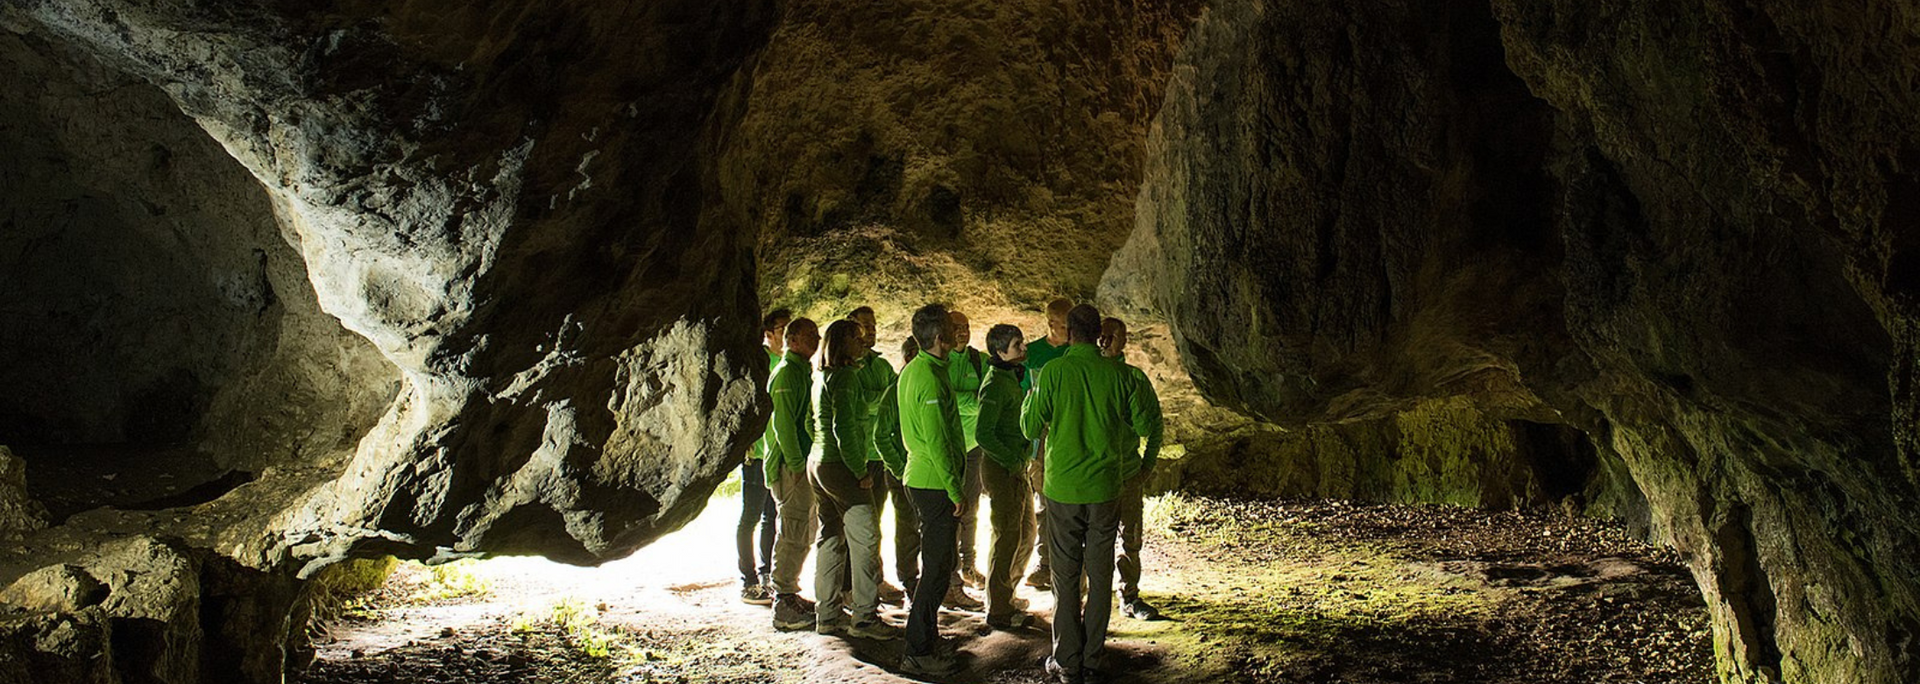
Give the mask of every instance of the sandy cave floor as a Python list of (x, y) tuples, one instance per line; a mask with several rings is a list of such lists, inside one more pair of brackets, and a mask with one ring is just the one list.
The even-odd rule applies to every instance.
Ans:
[[(1707, 613), (1690, 575), (1670, 555), (1600, 523), (1545, 514), (1489, 513), (1451, 507), (1355, 504), (1329, 501), (1253, 502), (1174, 496), (1150, 502), (1144, 592), (1169, 619), (1145, 622), (1114, 616), (1109, 661), (1120, 682), (1335, 682), (1648, 683), (1712, 681)], [(718, 496), (695, 523), (626, 559), (591, 570), (516, 557), (433, 568), (403, 563), (388, 583), (319, 632), (314, 663), (293, 680), (307, 684), (360, 684), (402, 682), (894, 682), (901, 644), (773, 631), (768, 609), (738, 602), (732, 544), (738, 497)], [(1043, 619), (1038, 629), (1011, 633), (988, 631), (981, 613), (944, 612), (941, 632), (956, 641), (968, 667), (948, 682), (1011, 684), (1042, 682), (1052, 598), (1021, 588)], [(905, 613), (893, 605), (884, 612), (901, 623)]]

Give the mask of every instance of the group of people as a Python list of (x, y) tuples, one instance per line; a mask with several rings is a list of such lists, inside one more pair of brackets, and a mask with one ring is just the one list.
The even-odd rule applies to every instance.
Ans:
[[(1050, 675), (1074, 683), (1099, 673), (1118, 568), (1122, 611), (1141, 620), (1159, 616), (1139, 595), (1143, 483), (1155, 464), (1163, 433), (1158, 397), (1143, 372), (1126, 363), (1127, 327), (1090, 306), (1059, 299), (1047, 307), (1048, 334), (1028, 341), (1014, 325), (999, 324), (986, 331), (984, 352), (974, 348), (967, 316), (935, 303), (914, 312), (899, 373), (874, 350), (876, 325), (873, 309), (863, 306), (825, 327), (781, 309), (763, 317), (773, 413), (742, 470), (743, 506), (737, 544), (744, 602), (772, 606), (774, 628), (907, 642), (900, 670), (913, 674), (944, 675), (959, 668), (953, 648), (938, 637), (940, 607), (985, 612), (989, 626), (1014, 631), (1035, 623), (1015, 589), (1032, 556), (1039, 556), (1026, 584), (1054, 594)], [(897, 587), (882, 578), (879, 522), (891, 498), (894, 516)], [(976, 512), (983, 496), (989, 501), (990, 547), (985, 575), (976, 567)], [(800, 573), (811, 544), (816, 556), (812, 601), (803, 598)], [(883, 619), (877, 606), (906, 601), (910, 609), (904, 629)], [(966, 585), (985, 588), (985, 606), (965, 592)]]

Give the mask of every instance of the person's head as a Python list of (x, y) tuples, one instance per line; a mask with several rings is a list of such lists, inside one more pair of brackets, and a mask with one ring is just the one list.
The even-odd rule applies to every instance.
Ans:
[(1007, 363), (1016, 363), (1026, 359), (1026, 347), (1021, 329), (1009, 324), (999, 324), (992, 327), (987, 334), (986, 342), (989, 351), (995, 358)]
[(902, 364), (909, 363), (918, 355), (920, 348), (917, 340), (913, 336), (908, 336), (903, 341), (900, 349), (902, 358)]
[(966, 315), (958, 311), (949, 311), (949, 317), (952, 323), (951, 332), (952, 345), (956, 348), (965, 348), (971, 343), (971, 333), (969, 320)]
[(1057, 343), (1068, 338), (1067, 323), (1068, 316), (1074, 305), (1071, 300), (1064, 298), (1059, 298), (1054, 300), (1047, 305), (1046, 314), (1050, 339)]
[(870, 307), (864, 305), (853, 309), (845, 318), (862, 326), (863, 341), (869, 350), (876, 344), (877, 324), (874, 310)]
[(784, 331), (792, 317), (791, 310), (784, 308), (780, 308), (767, 313), (762, 319), (763, 341), (766, 347), (777, 350), (781, 349), (784, 336)]
[(1101, 333), (1101, 315), (1095, 307), (1085, 304), (1081, 304), (1073, 307), (1068, 313), (1066, 323), (1068, 342), (1073, 343), (1095, 344)]
[(849, 320), (837, 320), (828, 326), (820, 356), (819, 364), (821, 368), (838, 368), (856, 365), (864, 355), (866, 350), (863, 344), (863, 333), (859, 324)]
[(792, 320), (785, 328), (785, 342), (787, 351), (797, 354), (804, 358), (810, 358), (817, 352), (821, 340), (817, 324), (811, 320), (803, 317)]
[(1097, 342), (1103, 356), (1110, 357), (1118, 357), (1123, 353), (1128, 342), (1128, 330), (1126, 324), (1118, 318), (1109, 317), (1102, 320), (1100, 337)]
[(951, 320), (947, 308), (940, 304), (929, 304), (916, 311), (912, 318), (912, 331), (922, 350), (942, 357), (952, 344), (951, 331)]

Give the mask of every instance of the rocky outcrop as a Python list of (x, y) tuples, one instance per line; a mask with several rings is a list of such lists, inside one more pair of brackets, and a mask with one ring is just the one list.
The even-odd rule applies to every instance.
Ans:
[[(361, 553), (538, 553), (584, 564), (620, 555), (689, 519), (754, 432), (758, 358), (749, 311), (755, 308), (750, 238), (703, 208), (714, 183), (711, 159), (738, 111), (741, 70), (767, 32), (772, 12), (766, 4), (652, 3), (643, 8), (594, 3), (457, 9), (413, 5), (163, 7), (111, 1), (9, 3), (1, 20), (22, 40), (65, 49), (140, 79), (126, 86), (140, 98), (156, 87), (242, 167), (297, 248), (297, 263), (320, 311), (372, 345), (401, 386), (382, 418), (365, 430), (350, 461), (329, 484), (267, 510), (269, 542), (249, 545), (253, 565)], [(293, 385), (319, 399), (338, 399), (298, 364), (272, 365), (276, 354), (312, 360), (316, 343), (283, 323), (279, 348), (260, 351), (261, 364), (228, 363), (232, 384)], [(313, 416), (288, 414), (290, 421), (264, 421), (241, 449), (297, 442)], [(277, 292), (288, 286), (257, 256), (243, 283), (250, 293)], [(244, 392), (204, 399), (211, 408), (252, 403)], [(361, 376), (365, 368), (319, 364), (303, 368)], [(179, 250), (196, 259), (227, 242)]]
[(1151, 143), (1135, 233), (1107, 276), (1107, 296), (1167, 318), (1198, 388), (1217, 402), (1304, 433), (1306, 459), (1345, 448), (1355, 431), (1381, 442), (1351, 452), (1407, 451), (1364, 424), (1405, 420), (1439, 401), (1490, 418), (1580, 431), (1590, 440), (1603, 495), (1625, 503), (1643, 495), (1651, 531), (1686, 556), (1713, 608), (1722, 674), (1728, 681), (1901, 682), (1919, 679), (1920, 576), (1907, 561), (1920, 543), (1908, 512), (1914, 508), (1911, 316), (1903, 258), (1913, 177), (1915, 91), (1904, 86), (1913, 34), (1902, 24), (1757, 3), (1504, 3), (1490, 6), (1233, 1), (1217, 3), (1190, 36)]
[(0, 542), (15, 542), (26, 534), (45, 527), (48, 523), (44, 507), (28, 493), (25, 474), (25, 463), (11, 452), (6, 446), (0, 444)]

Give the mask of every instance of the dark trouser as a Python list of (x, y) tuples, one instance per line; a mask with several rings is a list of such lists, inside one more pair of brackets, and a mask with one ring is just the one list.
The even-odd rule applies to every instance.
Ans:
[(1119, 577), (1119, 592), (1123, 603), (1138, 600), (1140, 591), (1141, 565), (1140, 559), (1143, 543), (1144, 484), (1147, 476), (1143, 473), (1132, 477), (1125, 483), (1119, 501), (1119, 547), (1116, 555), (1115, 562)]
[(953, 577), (958, 580), (962, 570), (978, 570), (976, 553), (979, 513), (982, 509), (979, 504), (984, 488), (981, 473), (981, 464), (984, 458), (984, 450), (977, 447), (966, 453), (966, 463), (962, 479), (962, 499), (966, 512), (959, 520), (957, 531), (958, 559)]
[(939, 608), (947, 593), (954, 561), (955, 541), (958, 519), (954, 514), (954, 504), (945, 490), (909, 488), (909, 494), (919, 515), (921, 542), (921, 578), (916, 586), (905, 631), (906, 654), (916, 656), (930, 655), (938, 641)]
[[(1117, 501), (1088, 504), (1069, 504), (1048, 500), (1049, 533), (1051, 537), (1053, 595), (1057, 605), (1053, 625), (1053, 659), (1068, 672), (1101, 668), (1105, 640), (1112, 610), (1115, 543), (1120, 509)], [(1082, 606), (1081, 583), (1083, 576), (1087, 581), (1086, 604)]]
[(981, 471), (984, 488), (990, 498), (991, 543), (987, 577), (987, 603), (989, 619), (1004, 619), (1018, 611), (1012, 606), (1016, 588), (1021, 579), (1032, 551), (1035, 535), (1032, 507), (1032, 497), (1025, 466), (1010, 471), (992, 458), (983, 463)]
[[(743, 583), (750, 584), (764, 583), (770, 578), (776, 531), (776, 507), (765, 481), (764, 462), (756, 459), (746, 461), (741, 470), (742, 511), (736, 530), (736, 542), (738, 558), (738, 568)], [(759, 530), (758, 556), (756, 564), (754, 533), (756, 526)]]
[(912, 503), (909, 491), (901, 480), (890, 472), (885, 472), (886, 490), (892, 495), (895, 521), (895, 540), (894, 544), (897, 576), (903, 587), (911, 588), (916, 585), (920, 574), (921, 535), (919, 517), (916, 506)]

